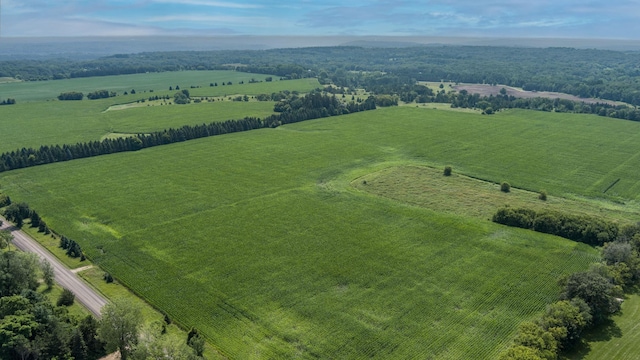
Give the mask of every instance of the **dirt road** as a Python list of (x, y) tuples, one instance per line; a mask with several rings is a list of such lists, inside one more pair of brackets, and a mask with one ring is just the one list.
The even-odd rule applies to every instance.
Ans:
[(49, 252), (28, 235), (22, 231), (8, 223), (2, 216), (0, 219), (4, 223), (0, 228), (10, 230), (14, 238), (12, 244), (22, 251), (35, 253), (42, 259), (44, 259), (50, 263), (54, 269), (55, 281), (63, 287), (72, 291), (75, 295), (75, 299), (82, 304), (97, 317), (100, 317), (100, 311), (107, 302), (105, 298), (100, 295), (80, 278), (59, 261)]

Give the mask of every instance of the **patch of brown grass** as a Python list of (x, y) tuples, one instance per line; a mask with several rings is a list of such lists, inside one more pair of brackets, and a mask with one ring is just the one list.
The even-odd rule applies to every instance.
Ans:
[(537, 210), (555, 210), (569, 213), (603, 217), (624, 223), (636, 222), (640, 214), (637, 209), (613, 206), (586, 199), (569, 199), (548, 195), (546, 201), (539, 200), (539, 193), (511, 187), (509, 194), (499, 190), (501, 185), (472, 178), (455, 173), (455, 166), (451, 176), (443, 176), (443, 169), (415, 166), (394, 166), (365, 175), (351, 182), (351, 185), (358, 189), (375, 195), (426, 208), (436, 211), (481, 218), (489, 220), (498, 209), (505, 206), (530, 208)]

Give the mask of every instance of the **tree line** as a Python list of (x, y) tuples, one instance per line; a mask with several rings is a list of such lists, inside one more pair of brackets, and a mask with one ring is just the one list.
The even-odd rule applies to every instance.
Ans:
[(557, 98), (553, 99), (540, 97), (530, 98), (518, 98), (505, 94), (485, 96), (481, 96), (478, 94), (470, 94), (465, 89), (458, 92), (447, 92), (441, 91), (433, 96), (425, 96), (426, 102), (435, 102), (450, 103), (453, 108), (478, 108), (489, 114), (502, 109), (510, 109), (514, 108), (552, 112), (590, 114), (621, 119), (636, 121), (640, 121), (640, 109), (626, 105), (614, 105), (602, 102), (590, 103)]
[(580, 344), (584, 333), (593, 329), (609, 320), (612, 315), (620, 311), (625, 292), (632, 292), (640, 283), (640, 224), (620, 228), (615, 238), (604, 244), (601, 250), (602, 262), (593, 264), (589, 270), (572, 274), (558, 280), (562, 289), (560, 300), (548, 306), (545, 312), (537, 319), (522, 323), (512, 345), (500, 355), (500, 360), (533, 359), (557, 359), (562, 352), (573, 349)]
[(273, 128), (281, 125), (319, 118), (375, 109), (377, 104), (374, 96), (360, 103), (352, 102), (344, 104), (335, 97), (318, 91), (314, 91), (303, 97), (299, 97), (293, 94), (277, 103), (274, 110), (280, 113), (261, 119), (247, 116), (243, 119), (197, 125), (186, 125), (176, 129), (172, 128), (150, 133), (118, 138), (72, 144), (46, 146), (45, 144), (36, 149), (32, 148), (25, 148), (0, 154), (0, 172), (51, 163), (128, 151), (135, 151), (145, 148), (212, 136), (264, 128)]
[(506, 207), (498, 210), (492, 217), (492, 221), (505, 225), (533, 230), (535, 231), (554, 235), (595, 246), (602, 246), (606, 243), (613, 241), (617, 238), (619, 231), (618, 225), (599, 218), (582, 215), (575, 215), (559, 212), (547, 210), (536, 211), (532, 209), (524, 208), (514, 208)]
[(399, 79), (403, 84), (412, 85), (419, 81), (445, 81), (469, 83), (500, 84), (536, 91), (549, 91), (562, 92), (582, 97), (600, 98), (640, 105), (640, 93), (637, 86), (637, 80), (640, 75), (636, 65), (640, 60), (640, 53), (589, 49), (553, 48), (528, 48), (473, 46), (425, 46), (390, 48), (352, 47), (343, 46), (292, 49), (160, 52), (118, 55), (85, 61), (58, 60), (40, 61), (29, 60), (0, 62), (0, 76), (12, 77), (19, 76), (24, 80), (41, 80), (154, 72), (190, 70), (233, 70), (268, 74), (288, 78), (315, 77), (338, 85), (350, 87), (368, 74), (375, 72)]

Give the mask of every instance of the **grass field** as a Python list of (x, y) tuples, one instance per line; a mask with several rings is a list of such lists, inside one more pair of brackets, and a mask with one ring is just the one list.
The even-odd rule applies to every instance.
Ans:
[(567, 359), (576, 360), (596, 360), (605, 359), (616, 360), (637, 359), (640, 352), (640, 326), (638, 320), (640, 317), (640, 297), (637, 293), (627, 297), (622, 306), (622, 312), (613, 317), (612, 321), (605, 324), (596, 331), (587, 335), (585, 339), (586, 345), (581, 347), (566, 357)]
[[(236, 89), (241, 80), (247, 85), (250, 80), (262, 81), (270, 75), (246, 73), (233, 71), (181, 71), (179, 72), (167, 72), (82, 78), (29, 82), (0, 82), (0, 93), (3, 99), (8, 98), (14, 98), (18, 103), (25, 102), (54, 100), (61, 92), (77, 91), (86, 94), (93, 91), (100, 90), (116, 91), (121, 96), (125, 91), (130, 93), (133, 88), (139, 94), (151, 91), (169, 91), (169, 87), (193, 90), (197, 92), (206, 92), (204, 88), (209, 88), (210, 83), (218, 82), (220, 88), (227, 88), (220, 83), (232, 81), (233, 85), (228, 89)], [(275, 81), (263, 83), (259, 88), (264, 91), (275, 89), (267, 93), (281, 91), (276, 89), (283, 89), (293, 90), (286, 80), (281, 84), (277, 77), (273, 77)], [(304, 79), (311, 83), (318, 82), (314, 79)], [(191, 89), (192, 86), (203, 89)], [(240, 91), (236, 93), (244, 94), (245, 92)]]
[[(101, 139), (110, 133), (127, 133), (156, 131), (171, 127), (176, 127), (242, 118), (246, 116), (264, 117), (273, 113), (273, 102), (247, 102), (219, 101), (184, 105), (162, 105), (145, 102), (146, 106), (130, 108), (116, 111), (104, 111), (114, 104), (130, 103), (153, 96), (172, 95), (176, 92), (166, 90), (149, 93), (142, 93), (97, 100), (69, 101), (48, 101), (24, 103), (8, 106), (0, 106), (0, 127), (4, 138), (0, 145), (0, 152), (11, 151), (24, 147), (38, 147), (42, 145), (70, 144)], [(224, 86), (235, 91), (245, 91), (244, 94), (252, 95), (259, 94), (265, 91), (269, 93), (287, 89), (294, 91), (305, 92), (319, 86), (316, 79), (295, 80)], [(107, 81), (110, 77), (100, 77), (96, 82)], [(173, 75), (194, 73), (204, 75), (199, 72), (180, 72)], [(148, 74), (153, 79), (163, 74)], [(223, 88), (223, 86), (211, 88), (194, 90), (201, 90)], [(215, 90), (208, 96), (216, 96)], [(45, 87), (46, 83), (35, 83)], [(231, 74), (244, 74), (231, 72)]]
[(623, 224), (632, 224), (638, 221), (640, 214), (637, 208), (611, 203), (605, 203), (577, 198), (548, 197), (546, 201), (539, 200), (539, 192), (534, 192), (512, 188), (509, 193), (501, 192), (499, 184), (479, 180), (455, 173), (450, 176), (443, 176), (443, 170), (421, 166), (393, 166), (384, 168), (351, 181), (353, 186), (363, 191), (437, 211), (490, 220), (497, 210), (506, 206), (517, 208), (527, 208), (539, 211), (548, 210), (603, 218)]
[[(592, 117), (519, 111), (487, 116), (406, 107), (392, 108), (180, 143), (138, 151), (0, 173), (1, 190), (37, 209), (50, 226), (79, 242), (92, 259), (142, 296), (188, 327), (197, 326), (215, 346), (232, 358), (493, 358), (508, 344), (520, 322), (533, 317), (558, 295), (556, 280), (560, 275), (584, 269), (598, 257), (595, 249), (555, 237), (509, 228), (462, 214), (447, 214), (362, 192), (349, 183), (391, 165), (453, 165), (456, 172), (497, 181), (509, 180), (514, 187), (547, 189), (552, 197), (567, 194), (584, 197), (596, 194), (616, 200), (635, 199), (635, 194), (619, 191), (613, 196), (589, 189), (612, 172), (633, 174), (633, 134), (640, 124)], [(550, 159), (540, 154), (554, 151), (563, 157)], [(628, 143), (618, 147), (611, 137)], [(607, 157), (595, 152), (608, 148)]]

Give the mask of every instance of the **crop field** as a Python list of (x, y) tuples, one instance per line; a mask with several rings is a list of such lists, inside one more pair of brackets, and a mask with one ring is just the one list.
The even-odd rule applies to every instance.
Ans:
[[(78, 241), (92, 260), (186, 327), (196, 326), (210, 342), (231, 358), (494, 358), (509, 343), (520, 321), (532, 318), (558, 296), (557, 277), (586, 268), (599, 257), (595, 249), (560, 238), (502, 226), (465, 214), (449, 214), (364, 192), (350, 183), (391, 166), (453, 166), (455, 172), (498, 182), (507, 179), (514, 187), (548, 191), (551, 196), (598, 197), (600, 206), (636, 201), (632, 175), (639, 164), (633, 144), (640, 124), (588, 116), (521, 111), (505, 112), (492, 116), (404, 107), (397, 107), (288, 125), (277, 128), (225, 135), (142, 150), (0, 173), (2, 191), (38, 210), (52, 228)], [(622, 179), (604, 195), (600, 186), (613, 176)]]
[[(207, 93), (204, 88), (208, 88), (211, 83), (217, 83), (221, 89), (226, 89), (222, 82), (235, 84), (229, 87), (229, 91), (237, 88), (242, 85), (236, 85), (242, 80), (247, 86), (250, 80), (263, 81), (270, 75), (246, 73), (233, 71), (182, 71), (178, 72), (168, 72), (81, 78), (30, 82), (0, 82), (0, 99), (15, 98), (18, 103), (29, 101), (39, 101), (54, 100), (61, 92), (77, 91), (86, 94), (93, 91), (100, 90), (114, 91), (121, 95), (125, 92), (130, 92), (133, 88), (138, 93), (166, 90), (178, 86), (182, 89), (191, 89), (191, 87), (201, 87), (198, 93)], [(269, 93), (284, 90), (298, 90), (287, 81), (280, 82), (278, 77), (272, 76), (274, 81), (262, 83), (259, 89)], [(305, 83), (317, 85), (306, 90), (301, 88), (300, 92), (306, 92), (318, 86), (317, 79), (302, 79)], [(226, 92), (228, 94), (240, 93), (245, 94), (244, 90), (239, 92)], [(221, 90), (220, 94), (225, 94), (225, 91)]]
[[(173, 95), (175, 91), (162, 90), (151, 93), (142, 93), (123, 95), (107, 99), (74, 101), (48, 101), (21, 103), (9, 106), (0, 106), (0, 127), (4, 138), (0, 145), (0, 152), (11, 151), (24, 147), (38, 147), (42, 145), (70, 144), (101, 139), (111, 133), (128, 133), (156, 131), (171, 127), (176, 127), (242, 118), (246, 116), (264, 117), (273, 113), (273, 102), (238, 102), (218, 99), (213, 102), (194, 103), (187, 105), (160, 105), (160, 102), (144, 102), (142, 106), (113, 111), (105, 111), (113, 105), (131, 103), (154, 96)], [(286, 89), (303, 93), (318, 86), (317, 79), (302, 79), (226, 86), (249, 95), (277, 92)], [(102, 88), (101, 77), (94, 86)], [(190, 74), (190, 72), (180, 72), (175, 74)], [(214, 92), (206, 96), (217, 96)], [(148, 74), (153, 77), (161, 74)]]

